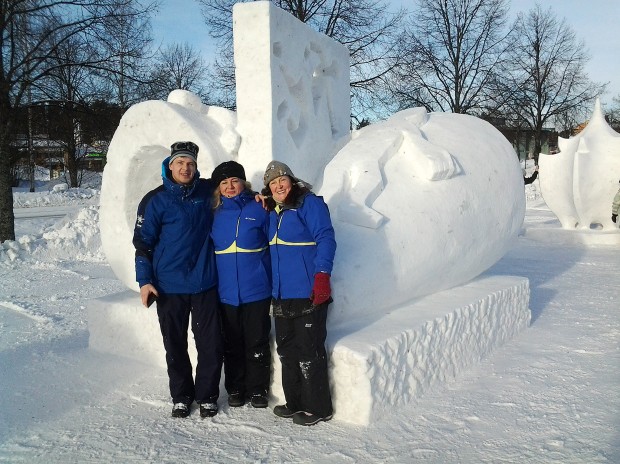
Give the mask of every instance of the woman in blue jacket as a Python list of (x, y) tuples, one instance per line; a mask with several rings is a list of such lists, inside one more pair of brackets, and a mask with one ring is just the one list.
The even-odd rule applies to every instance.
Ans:
[(330, 279), (336, 247), (335, 235), (327, 205), (322, 199), (311, 192), (311, 186), (297, 179), (286, 164), (273, 160), (268, 166), (264, 175), (265, 188), (262, 193), (267, 197), (266, 204), (270, 211), (270, 250), (272, 266), (272, 302), (276, 333), (277, 350), (282, 366), (282, 384), (287, 404), (274, 407), (274, 413), (280, 417), (293, 418), (294, 423), (301, 425), (311, 425), (331, 419), (333, 411), (328, 379), (328, 367), (325, 347), (327, 310), (331, 299)]
[(270, 381), (271, 357), (269, 338), (271, 327), (270, 311), (271, 295), (271, 270), (268, 243), (269, 214), (256, 199), (246, 178), (243, 166), (233, 160), (217, 165), (210, 178), (218, 185), (214, 194), (214, 220), (211, 233), (215, 249), (220, 304), (224, 338), (224, 363), (225, 387), (228, 393), (228, 404), (233, 407), (243, 406), (248, 397), (253, 407), (263, 408), (268, 406), (267, 395)]

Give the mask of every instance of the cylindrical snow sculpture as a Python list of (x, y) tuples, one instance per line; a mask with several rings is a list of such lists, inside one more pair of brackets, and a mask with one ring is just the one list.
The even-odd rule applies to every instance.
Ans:
[(470, 116), (444, 113), (427, 113), (422, 107), (398, 113), (386, 121), (363, 128), (327, 165), (320, 193), (328, 203), (334, 224), (338, 246), (333, 274), (334, 301), (329, 319), (335, 328), (340, 323), (350, 324), (365, 317), (375, 317), (414, 298), (463, 284), (482, 273), (502, 257), (518, 236), (525, 215), (525, 200), (521, 169), (513, 148), (502, 134), (485, 121)]
[(544, 200), (560, 221), (564, 229), (575, 230), (599, 230), (603, 232), (617, 232), (617, 228), (611, 219), (611, 207), (613, 198), (617, 190), (620, 177), (620, 135), (611, 128), (606, 121), (598, 98), (591, 118), (585, 129), (576, 136), (566, 139), (560, 137), (558, 141), (560, 152), (552, 155), (540, 154), (539, 161), (540, 186)]
[(138, 203), (148, 191), (162, 184), (161, 175), (161, 163), (170, 153), (170, 145), (176, 141), (191, 140), (199, 146), (198, 169), (203, 177), (209, 177), (213, 168), (221, 162), (232, 159), (236, 155), (239, 144), (239, 138), (234, 129), (236, 125), (236, 114), (225, 109), (205, 106), (195, 94), (181, 90), (174, 90), (169, 96), (167, 101), (148, 101), (132, 106), (123, 116), (110, 144), (103, 176), (100, 203), (100, 230), (103, 251), (116, 276), (131, 289), (139, 290), (135, 280), (134, 259), (135, 250), (132, 241)]

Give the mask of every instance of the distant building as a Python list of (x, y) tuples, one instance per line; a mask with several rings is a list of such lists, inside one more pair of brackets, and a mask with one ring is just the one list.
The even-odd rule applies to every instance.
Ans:
[[(534, 131), (528, 128), (520, 127), (515, 124), (511, 124), (506, 118), (500, 117), (484, 117), (488, 122), (501, 132), (512, 145), (519, 158), (520, 162), (534, 156)], [(558, 152), (557, 144), (558, 134), (554, 128), (543, 128), (542, 133), (541, 148), (541, 152), (547, 154), (553, 154)]]
[[(68, 162), (68, 153), (65, 144), (60, 141), (50, 139), (45, 135), (35, 135), (32, 139), (32, 145), (34, 160), (36, 165), (48, 168), (50, 172), (50, 179), (54, 179), (60, 177), (63, 173)], [(84, 144), (77, 149), (77, 156), (79, 163), (80, 169), (98, 172), (102, 172), (106, 162), (106, 158), (109, 142), (102, 141), (98, 141), (90, 145)], [(16, 141), (11, 145), (22, 155), (17, 163), (17, 167), (27, 167), (30, 163), (28, 151), (28, 138), (24, 135), (18, 135)]]

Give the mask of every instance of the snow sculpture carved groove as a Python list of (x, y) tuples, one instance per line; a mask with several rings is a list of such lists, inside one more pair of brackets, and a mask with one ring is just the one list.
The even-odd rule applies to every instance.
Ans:
[(620, 177), (620, 135), (607, 124), (598, 98), (591, 118), (585, 129), (577, 135), (568, 139), (558, 138), (560, 152), (554, 155), (540, 154), (539, 165), (541, 193), (546, 203), (558, 218), (564, 229), (575, 230), (583, 230), (598, 229), (604, 232), (615, 231), (615, 226), (611, 219), (611, 202), (617, 190)]

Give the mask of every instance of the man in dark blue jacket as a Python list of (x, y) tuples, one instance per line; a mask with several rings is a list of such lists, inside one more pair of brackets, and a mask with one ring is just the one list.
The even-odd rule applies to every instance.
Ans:
[[(156, 299), (158, 316), (165, 349), (170, 391), (173, 402), (172, 417), (188, 417), (194, 399), (199, 404), (201, 417), (216, 416), (223, 354), (218, 304), (217, 279), (214, 251), (210, 236), (213, 218), (210, 202), (214, 187), (211, 180), (201, 179), (196, 164), (198, 146), (191, 142), (176, 142), (171, 147), (171, 155), (162, 162), (163, 185), (147, 193), (139, 204), (134, 234), (136, 279), (139, 284), (142, 303), (147, 307)], [(190, 315), (198, 357), (194, 381), (188, 350), (187, 338)]]

